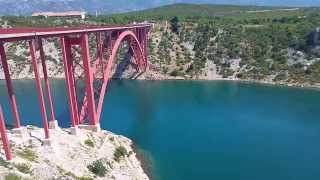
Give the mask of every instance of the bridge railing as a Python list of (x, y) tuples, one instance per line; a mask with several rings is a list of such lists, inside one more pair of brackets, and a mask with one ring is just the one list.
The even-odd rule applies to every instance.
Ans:
[(10, 148), (10, 144), (8, 140), (5, 123), (5, 121), (1, 105), (0, 106), (0, 130), (1, 138), (3, 145), (4, 153), (5, 151), (6, 160), (11, 160), (12, 158), (12, 156)]

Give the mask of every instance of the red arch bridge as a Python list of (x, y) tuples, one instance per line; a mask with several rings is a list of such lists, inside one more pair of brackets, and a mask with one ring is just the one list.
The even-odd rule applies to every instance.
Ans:
[[(57, 125), (54, 110), (46, 64), (46, 57), (43, 45), (43, 41), (49, 38), (59, 38), (62, 55), (67, 93), (68, 97), (71, 125), (74, 130), (80, 126), (85, 124), (87, 128), (99, 129), (99, 121), (102, 109), (103, 101), (109, 79), (117, 52), (123, 42), (126, 42), (129, 48), (128, 52), (135, 58), (133, 64), (136, 70), (141, 73), (145, 71), (147, 67), (147, 45), (149, 32), (153, 24), (134, 24), (123, 26), (86, 27), (66, 28), (18, 28), (0, 29), (0, 53), (1, 63), (5, 77), (11, 111), (14, 122), (15, 129), (20, 129), (20, 118), (7, 60), (5, 46), (6, 43), (11, 42), (28, 41), (33, 71), (36, 83), (37, 92), (45, 138), (50, 139), (49, 129)], [(10, 149), (5, 130), (4, 119), (2, 111), (0, 106), (0, 129), (7, 160), (11, 159)], [(75, 50), (79, 50), (80, 58), (75, 58)], [(37, 64), (40, 60), (42, 68), (41, 74)], [(92, 42), (95, 42), (93, 46), (94, 52), (90, 53)], [(42, 87), (41, 80), (44, 80), (44, 87)], [(50, 114), (48, 122), (47, 109)], [(47, 102), (44, 101), (46, 96)], [(39, 77), (42, 73), (43, 77)]]

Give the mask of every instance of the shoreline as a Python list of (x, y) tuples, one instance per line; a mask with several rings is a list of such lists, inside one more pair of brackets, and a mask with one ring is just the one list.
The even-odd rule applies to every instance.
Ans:
[(150, 178), (148, 179), (153, 179), (155, 175), (152, 172), (153, 165), (152, 160), (148, 158), (149, 156), (144, 153), (144, 150), (143, 150), (137, 146), (137, 144), (132, 140), (131, 148), (132, 148), (136, 155), (137, 160), (140, 162), (140, 165), (143, 170), (143, 172)]
[[(197, 81), (201, 82), (199, 81), (211, 82), (209, 81), (216, 82), (221, 81), (241, 83), (251, 84), (266, 85), (282, 87), (294, 88), (303, 89), (316, 90), (320, 90), (320, 82), (318, 85), (302, 84), (298, 84), (282, 82), (273, 82), (256, 80), (244, 79), (235, 79), (225, 78), (207, 79), (203, 78), (193, 79), (188, 79), (181, 77), (168, 77), (164, 78), (157, 78), (151, 79), (153, 78), (148, 78), (134, 79), (136, 81), (136, 80), (141, 81)], [(34, 80), (34, 78), (14, 78), (16, 79), (12, 79), (12, 81), (27, 80)], [(133, 80), (133, 79), (125, 78), (113, 78), (110, 80)], [(65, 78), (61, 77), (54, 77), (48, 79), (55, 80), (62, 80)], [(0, 81), (5, 81), (5, 79), (0, 79)]]

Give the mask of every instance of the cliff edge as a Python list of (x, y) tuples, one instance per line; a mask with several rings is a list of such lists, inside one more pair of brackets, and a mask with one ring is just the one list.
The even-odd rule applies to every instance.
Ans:
[(131, 146), (132, 142), (130, 139), (104, 130), (98, 132), (94, 132), (83, 129), (78, 129), (77, 135), (72, 135), (70, 129), (54, 129), (50, 130), (50, 141), (48, 142), (43, 140), (44, 134), (43, 129), (32, 126), (27, 126), (22, 132), (18, 133), (12, 131), (8, 131), (8, 136), (11, 146), (11, 150), (13, 154), (13, 160), (8, 162), (4, 160), (4, 153), (1, 153), (0, 170), (0, 179), (8, 179), (12, 178), (23, 179), (38, 179), (42, 180), (53, 179), (87, 180), (94, 179), (117, 179), (125, 180), (130, 179), (145, 180), (149, 179), (142, 169), (141, 164)]

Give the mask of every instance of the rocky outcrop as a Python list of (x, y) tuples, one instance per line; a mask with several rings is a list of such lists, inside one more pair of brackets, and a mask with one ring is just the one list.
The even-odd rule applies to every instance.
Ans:
[(312, 47), (319, 46), (320, 46), (320, 27), (317, 28), (308, 35), (307, 40), (307, 45)]
[[(80, 128), (76, 135), (70, 135), (70, 129), (62, 129), (50, 130), (50, 145), (43, 139), (43, 129), (31, 126), (28, 126), (21, 134), (17, 134), (11, 131), (7, 132), (11, 145), (11, 149), (13, 153), (13, 160), (9, 162), (1, 160), (0, 167), (0, 179), (7, 177), (21, 177), (27, 179), (37, 179), (41, 180), (54, 179), (87, 179), (124, 179), (145, 180), (149, 179), (142, 169), (140, 162), (137, 158), (135, 153), (131, 147), (132, 141), (125, 137), (106, 131), (94, 132)], [(2, 153), (0, 158), (5, 159)]]

